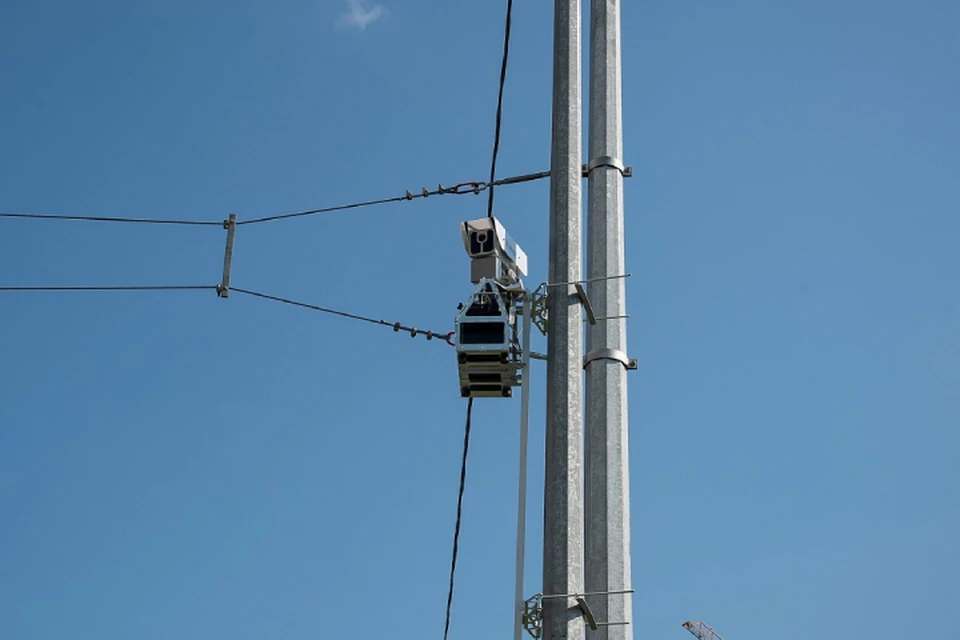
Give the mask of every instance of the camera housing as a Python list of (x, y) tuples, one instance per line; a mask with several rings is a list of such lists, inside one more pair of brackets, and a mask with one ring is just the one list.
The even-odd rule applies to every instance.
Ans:
[(471, 259), (471, 283), (478, 284), (484, 277), (505, 284), (514, 284), (527, 274), (527, 256), (519, 246), (507, 233), (505, 228), (496, 218), (486, 217), (464, 222), (460, 227), (465, 250)]

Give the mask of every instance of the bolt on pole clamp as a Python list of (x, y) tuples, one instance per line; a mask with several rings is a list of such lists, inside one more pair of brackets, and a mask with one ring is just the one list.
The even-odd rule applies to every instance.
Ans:
[(585, 165), (583, 174), (586, 178), (595, 169), (599, 167), (606, 167), (615, 169), (619, 171), (623, 177), (632, 177), (632, 168), (624, 166), (623, 162), (618, 158), (611, 156), (598, 156)]
[(620, 350), (608, 348), (599, 348), (591, 351), (584, 356), (583, 365), (584, 370), (592, 362), (596, 360), (611, 360), (619, 362), (628, 370), (636, 370), (638, 366), (637, 360), (629, 358), (626, 353)]

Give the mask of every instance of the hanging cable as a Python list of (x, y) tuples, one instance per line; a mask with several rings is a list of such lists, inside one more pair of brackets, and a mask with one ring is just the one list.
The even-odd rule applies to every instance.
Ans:
[(459, 538), (462, 516), (462, 505), (465, 487), (472, 414), (473, 398), (468, 399), (460, 477), (453, 543), (452, 556), (446, 610), (444, 632), (443, 639), (447, 640), (450, 626), (455, 574), (458, 554)]
[(69, 221), (117, 222), (122, 223), (130, 223), (176, 225), (211, 226), (222, 226), (222, 221), (205, 221), (160, 219), (90, 216), (28, 213), (0, 213), (0, 218), (15, 218)]
[(441, 332), (427, 331), (404, 325), (398, 322), (393, 323), (383, 320), (296, 301), (280, 297), (235, 287), (231, 287), (230, 291), (312, 310), (382, 326), (390, 327), (396, 332), (404, 331), (414, 337), (422, 335), (429, 340), (437, 338), (452, 346), (454, 332)]
[(119, 286), (0, 286), (0, 292), (52, 292), (81, 291), (170, 291), (193, 290), (217, 290), (217, 285), (123, 285)]
[(493, 210), (495, 174), (500, 142), (502, 115), (503, 99), (508, 62), (512, 15), (513, 0), (508, 0), (507, 4), (504, 37), (504, 42), (500, 73), (497, 106), (495, 122), (495, 133), (489, 181), (490, 186), (488, 197), (487, 217), (493, 217)]

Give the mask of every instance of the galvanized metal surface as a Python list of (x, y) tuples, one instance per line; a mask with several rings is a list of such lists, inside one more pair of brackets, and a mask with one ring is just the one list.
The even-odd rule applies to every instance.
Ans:
[[(549, 323), (547, 354), (546, 458), (545, 463), (543, 593), (567, 593), (583, 591), (582, 413), (581, 400), (582, 315), (580, 302), (572, 286), (552, 288), (547, 302)], [(555, 0), (553, 97), (549, 248), (549, 282), (575, 282), (581, 279), (581, 67), (581, 17), (579, 0)], [(570, 615), (566, 601), (557, 599), (543, 602), (543, 640), (583, 640), (584, 624), (581, 616)]]
[(621, 108), (620, 22), (618, 0), (590, 0), (590, 63), (587, 261), (588, 294), (597, 316), (610, 319), (587, 327), (587, 351), (585, 396), (585, 591), (604, 593), (586, 599), (597, 620), (608, 623), (586, 632), (589, 640), (627, 640), (633, 637), (632, 621), (632, 600), (629, 593), (613, 593), (631, 589), (627, 389), (627, 362), (625, 307), (625, 279), (610, 277), (625, 272), (624, 256), (623, 163)]
[(521, 399), (520, 413), (521, 412), (519, 450), (518, 497), (516, 555), (515, 599), (514, 640), (522, 640), (525, 613), (524, 580), (526, 521), (528, 447), (531, 361), (532, 303), (532, 292), (523, 293), (522, 356)]
[[(635, 359), (629, 358), (625, 352), (615, 349), (601, 347), (592, 349), (585, 355), (583, 361), (585, 370), (591, 362), (602, 359), (615, 361), (620, 363), (629, 370), (637, 369), (637, 363)], [(612, 320), (627, 317), (625, 316), (618, 316), (611, 318), (605, 320)]]

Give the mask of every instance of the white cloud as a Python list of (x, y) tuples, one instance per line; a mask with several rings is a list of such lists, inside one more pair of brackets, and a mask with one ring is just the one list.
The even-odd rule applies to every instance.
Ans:
[(367, 10), (364, 5), (364, 0), (348, 0), (348, 11), (340, 16), (337, 22), (337, 26), (342, 29), (353, 28), (364, 31), (368, 25), (383, 17), (386, 13), (386, 9), (381, 5), (374, 5)]

